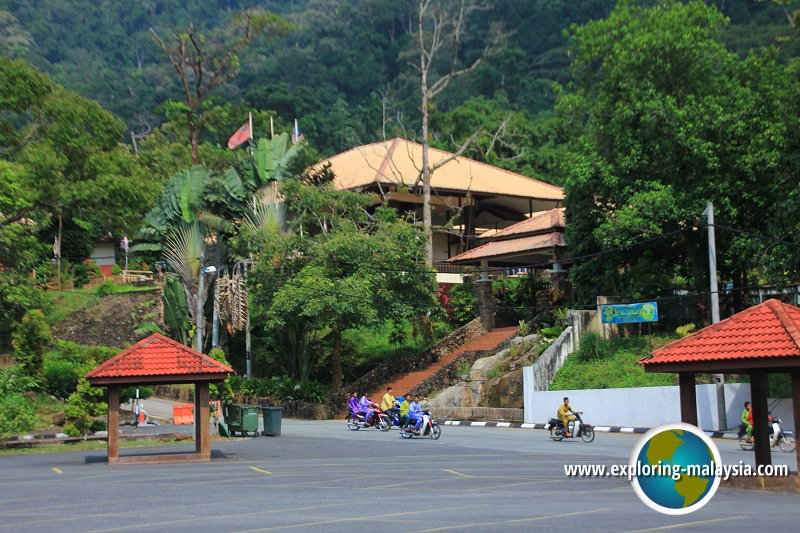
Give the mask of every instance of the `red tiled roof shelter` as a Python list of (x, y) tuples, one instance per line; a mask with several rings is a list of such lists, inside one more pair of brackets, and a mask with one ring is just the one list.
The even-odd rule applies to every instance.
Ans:
[[(230, 367), (158, 333), (154, 333), (101, 364), (85, 375), (92, 386), (106, 386), (108, 390), (108, 464), (197, 460), (210, 461), (210, 438), (209, 383), (222, 381), (233, 371)], [(122, 386), (162, 384), (174, 384), (191, 383), (195, 384), (195, 399), (196, 449), (194, 454), (176, 454), (120, 457), (118, 442), (120, 391)]]
[[(697, 425), (697, 415), (695, 386), (695, 374), (700, 373), (713, 373), (750, 374), (753, 420), (767, 420), (767, 377), (769, 373), (790, 373), (792, 380), (792, 394), (796, 436), (800, 427), (800, 308), (783, 303), (776, 299), (770, 299), (763, 303), (745, 310), (684, 338), (672, 342), (656, 350), (648, 357), (639, 361), (647, 372), (675, 372), (679, 374), (682, 421)], [(770, 464), (769, 436), (765, 424), (755, 423), (753, 429), (757, 464)], [(800, 465), (800, 449), (797, 449), (798, 463)]]

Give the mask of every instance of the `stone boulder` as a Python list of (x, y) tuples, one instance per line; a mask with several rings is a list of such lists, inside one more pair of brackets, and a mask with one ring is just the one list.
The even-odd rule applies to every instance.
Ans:
[(509, 354), (508, 350), (504, 350), (494, 355), (476, 360), (472, 367), (469, 378), (470, 381), (481, 381), (485, 380), (489, 372), (506, 358)]
[(466, 383), (468, 382), (462, 382), (445, 389), (428, 402), (432, 408), (441, 407), (474, 407), (478, 406), (482, 391), (482, 383), (478, 382)]

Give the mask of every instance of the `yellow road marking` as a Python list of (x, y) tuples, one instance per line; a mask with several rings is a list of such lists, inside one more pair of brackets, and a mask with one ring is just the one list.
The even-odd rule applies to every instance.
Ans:
[(250, 469), (267, 475), (272, 475), (272, 473), (266, 470), (258, 468), (259, 467), (252, 467), (251, 465)]
[(60, 470), (60, 469), (56, 467), (52, 467), (52, 471), (60, 475), (64, 473)]
[(673, 524), (657, 527), (627, 531), (626, 533), (640, 533), (647, 532), (668, 530), (677, 528), (697, 526), (726, 521), (745, 519), (745, 516), (733, 516), (731, 517), (726, 517), (722, 518), (691, 522)]
[(514, 524), (538, 521), (552, 519), (558, 519), (562, 517), (566, 517), (610, 511), (610, 508), (604, 508), (585, 511), (562, 514), (547, 515), (521, 519), (516, 519), (493, 522), (463, 524), (422, 530), (419, 530), (413, 533), (426, 533), (450, 530), (456, 529), (473, 528), (477, 526), (495, 526), (507, 524)]
[(452, 470), (448, 469), (442, 469), (443, 471), (459, 476), (467, 478), (472, 478), (475, 476), (471, 475), (465, 474)]

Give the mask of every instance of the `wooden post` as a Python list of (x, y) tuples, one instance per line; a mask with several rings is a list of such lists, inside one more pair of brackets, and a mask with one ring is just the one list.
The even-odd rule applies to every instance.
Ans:
[(195, 384), (195, 415), (197, 427), (196, 446), (196, 453), (203, 458), (210, 459), (210, 418), (209, 395), (209, 386), (208, 382), (200, 382)]
[[(795, 441), (800, 433), (800, 371), (794, 370), (791, 374), (791, 385), (793, 404), (793, 411), (795, 426), (794, 431)], [(796, 447), (796, 453), (798, 469), (798, 475), (800, 475), (800, 448)]]
[(697, 426), (697, 407), (695, 381), (695, 373), (691, 372), (679, 372), (679, 383), (681, 414), (681, 422), (688, 423)]
[(107, 460), (109, 464), (113, 464), (119, 461), (119, 422), (120, 390), (119, 385), (109, 385), (107, 389), (108, 397), (108, 442)]
[(751, 371), (751, 399), (753, 419), (753, 430), (755, 459), (756, 465), (771, 465), (771, 451), (769, 441), (768, 412), (768, 389), (767, 374), (763, 371)]

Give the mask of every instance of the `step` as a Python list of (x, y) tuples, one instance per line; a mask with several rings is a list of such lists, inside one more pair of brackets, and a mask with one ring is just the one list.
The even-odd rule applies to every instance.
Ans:
[(388, 387), (392, 387), (394, 396), (399, 396), (412, 389), (464, 352), (475, 350), (487, 350), (493, 348), (517, 333), (518, 327), (507, 327), (496, 329), (468, 342), (444, 356), (424, 369), (399, 375), (391, 381), (380, 388), (371, 392), (368, 396), (371, 400), (379, 402)]

